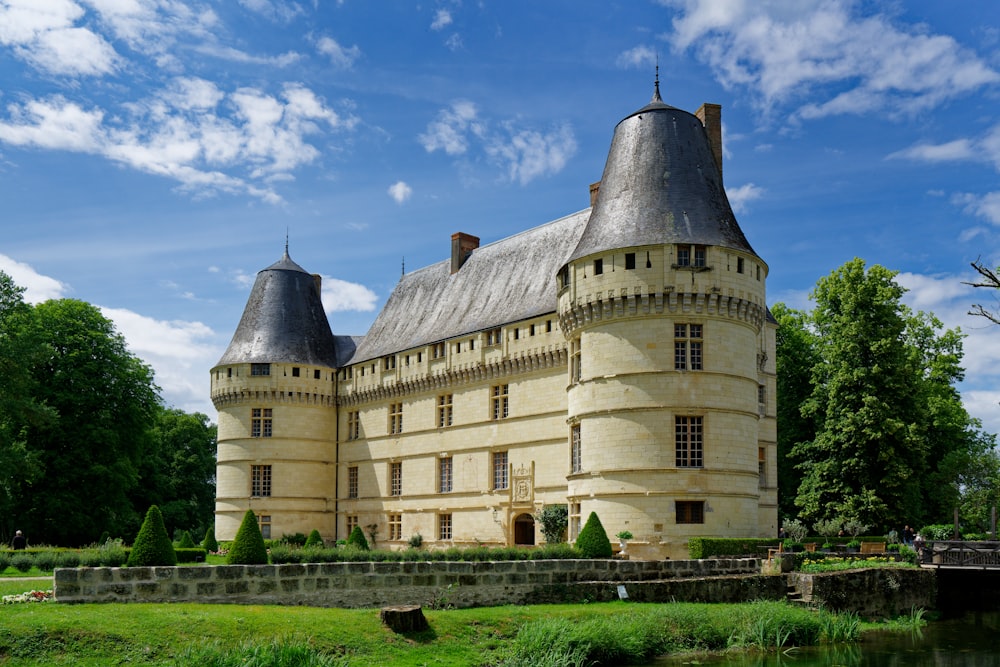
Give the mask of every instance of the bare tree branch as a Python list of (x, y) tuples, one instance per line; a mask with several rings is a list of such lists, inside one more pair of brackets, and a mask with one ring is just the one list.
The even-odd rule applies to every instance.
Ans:
[[(967, 282), (963, 281), (963, 283), (974, 287), (983, 287), (995, 289), (1000, 289), (1000, 278), (995, 271), (988, 268), (978, 259), (970, 264), (982, 278), (982, 282)], [(976, 316), (981, 316), (994, 323), (1000, 325), (1000, 314), (986, 309), (980, 304), (973, 304), (968, 314)]]

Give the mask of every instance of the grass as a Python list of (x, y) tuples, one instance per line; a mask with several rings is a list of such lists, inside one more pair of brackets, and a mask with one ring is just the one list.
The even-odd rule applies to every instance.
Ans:
[(647, 604), (618, 602), (577, 605), (512, 606), (456, 610), (425, 610), (431, 631), (398, 636), (380, 624), (378, 609), (350, 610), (305, 607), (177, 604), (100, 604), (66, 605), (47, 603), (5, 606), (0, 614), (0, 664), (7, 666), (50, 665), (202, 665), (221, 667), (242, 665), (269, 666), (362, 667), (368, 665), (474, 665), (503, 667), (643, 664), (656, 655), (680, 651), (713, 651), (744, 647), (763, 649), (819, 643), (835, 638), (848, 641), (857, 638), (857, 618), (810, 611), (779, 602), (759, 602), (731, 605), (683, 603)]

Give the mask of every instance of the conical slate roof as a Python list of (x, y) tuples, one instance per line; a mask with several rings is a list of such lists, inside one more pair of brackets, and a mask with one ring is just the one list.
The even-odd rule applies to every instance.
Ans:
[(217, 365), (237, 363), (298, 363), (306, 365), (337, 367), (336, 343), (321, 301), (320, 291), (314, 277), (291, 260), (286, 249), (282, 259), (258, 273), (239, 325), (227, 349)]
[(704, 126), (693, 114), (665, 104), (660, 98), (658, 88), (650, 103), (621, 121), (616, 127), (601, 183), (589, 222), (569, 261), (623, 247), (679, 243), (720, 246), (753, 253), (735, 218), (725, 193)]

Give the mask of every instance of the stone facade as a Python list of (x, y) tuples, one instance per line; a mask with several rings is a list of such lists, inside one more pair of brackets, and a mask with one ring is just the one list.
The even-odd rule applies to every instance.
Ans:
[(255, 512), (269, 537), (318, 529), (327, 541), (345, 538), (356, 524), (380, 547), (403, 548), (417, 535), (431, 548), (461, 545), (536, 545), (543, 539), (534, 517), (545, 505), (567, 505), (571, 541), (592, 511), (598, 514), (611, 539), (625, 529), (633, 535), (626, 549), (633, 558), (687, 558), (687, 539), (693, 536), (753, 537), (777, 534), (775, 328), (766, 308), (767, 265), (743, 238), (721, 186), (720, 108), (710, 105), (697, 116), (664, 104), (656, 92), (651, 103), (618, 123), (602, 181), (591, 188), (592, 207), (481, 248), (469, 233), (452, 236), (450, 259), (403, 276), (366, 337), (333, 336), (323, 315), (318, 282), (287, 257), (260, 273), (230, 348), (212, 371), (212, 398), (219, 411), (216, 535), (231, 540), (247, 508)]

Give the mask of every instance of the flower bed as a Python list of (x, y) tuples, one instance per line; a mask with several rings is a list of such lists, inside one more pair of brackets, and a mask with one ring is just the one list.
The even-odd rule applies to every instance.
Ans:
[(53, 590), (42, 591), (38, 590), (31, 591), (19, 594), (3, 596), (0, 600), (2, 600), (2, 604), (14, 604), (51, 601), (53, 598)]

